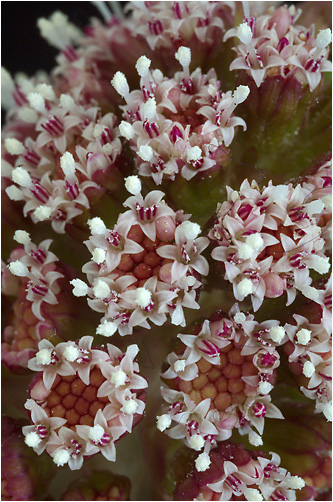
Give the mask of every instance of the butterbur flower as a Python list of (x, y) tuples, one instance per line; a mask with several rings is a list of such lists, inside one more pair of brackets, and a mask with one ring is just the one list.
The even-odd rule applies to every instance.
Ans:
[(174, 78), (168, 79), (158, 70), (150, 70), (151, 61), (143, 55), (137, 62), (136, 68), (141, 78), (140, 82), (141, 90), (130, 92), (125, 75), (118, 71), (111, 82), (115, 89), (125, 99), (126, 104), (123, 108), (123, 120), (119, 126), (120, 134), (129, 140), (131, 147), (137, 155), (139, 174), (152, 177), (156, 184), (161, 184), (163, 179), (174, 180), (178, 173), (188, 181), (196, 175), (219, 169), (219, 165), (224, 163), (229, 159), (225, 154), (225, 148), (231, 144), (237, 125), (246, 129), (246, 123), (239, 117), (234, 116), (234, 109), (247, 98), (249, 91), (248, 86), (240, 86), (234, 91), (222, 92), (214, 70), (203, 76), (199, 67), (190, 75), (191, 51), (188, 47), (180, 46), (175, 56), (182, 66), (184, 71), (175, 73)]
[[(2, 142), (3, 248), (2, 273), (3, 315), (2, 341), (4, 426), (2, 490), (4, 500), (165, 500), (330, 500), (330, 423), (332, 419), (332, 298), (331, 259), (332, 173), (330, 123), (330, 30), (320, 5), (280, 5), (265, 2), (187, 1), (90, 2), (94, 18), (84, 21), (59, 11), (36, 21), (41, 37), (57, 51), (53, 70), (29, 75), (2, 70), (2, 102), (5, 112)], [(9, 417), (24, 417), (17, 426)], [(27, 45), (30, 33), (22, 34)]]
[(322, 72), (331, 71), (331, 63), (327, 60), (328, 52), (327, 47), (331, 42), (331, 29), (321, 30), (315, 39), (313, 30), (295, 24), (301, 10), (296, 11), (294, 6), (288, 7), (284, 6), (277, 8), (271, 16), (266, 14), (256, 17), (247, 18), (237, 28), (233, 28), (224, 35), (224, 41), (233, 36), (238, 38), (239, 42), (235, 49), (238, 55), (230, 66), (230, 70), (245, 70), (251, 75), (258, 87), (262, 84), (265, 77), (274, 71), (286, 78), (294, 77), (302, 81), (306, 80), (312, 92), (322, 79)]
[(319, 199), (308, 202), (310, 191), (298, 185), (294, 188), (291, 184), (275, 186), (271, 183), (261, 191), (254, 181), (251, 186), (246, 179), (242, 184), (239, 192), (228, 187), (228, 200), (218, 208), (217, 221), (209, 234), (216, 246), (212, 253), (214, 259), (224, 262), (225, 278), (232, 283), (235, 297), (240, 301), (250, 295), (254, 310), (258, 310), (264, 298), (276, 298), (287, 292), (287, 305), (292, 303), (296, 295), (296, 290), (303, 291), (305, 287), (310, 286), (312, 281), (310, 269), (322, 274), (326, 274), (330, 268), (329, 259), (323, 253), (324, 242), (321, 229), (317, 224), (315, 215), (319, 215), (324, 208), (324, 203)]
[(10, 296), (15, 295), (3, 334), (2, 347), (2, 360), (6, 366), (15, 371), (20, 371), (27, 367), (29, 359), (35, 355), (39, 342), (43, 339), (56, 336), (60, 339), (67, 339), (70, 326), (75, 320), (75, 304), (69, 294), (68, 280), (72, 272), (59, 261), (55, 254), (49, 250), (53, 240), (45, 240), (37, 246), (32, 241), (27, 231), (17, 230), (14, 235), (14, 239), (25, 247), (14, 249), (11, 254), (10, 261), (3, 274), (3, 294)]
[[(264, 417), (283, 419), (283, 415), (271, 401), (269, 394), (274, 385), (276, 369), (279, 365), (280, 359), (275, 347), (281, 343), (285, 337), (285, 331), (272, 320), (258, 325), (251, 316), (240, 312), (236, 304), (227, 316), (222, 313), (213, 316), (211, 321), (206, 320), (201, 327), (196, 327), (193, 334), (179, 334), (178, 338), (183, 342), (167, 358), (168, 367), (161, 377), (173, 390), (162, 389), (162, 396), (170, 405), (166, 413), (157, 417), (157, 427), (173, 438), (183, 439), (188, 446), (197, 450), (204, 448), (204, 453), (208, 452), (210, 448), (216, 445), (216, 441), (228, 439), (231, 435), (233, 428), (238, 428), (241, 434), (248, 434), (250, 443), (256, 446), (262, 445), (261, 435), (264, 429)], [(283, 335), (277, 341), (276, 332), (283, 331)]]
[(30, 392), (31, 399), (27, 401), (25, 406), (31, 413), (32, 425), (22, 429), (26, 437), (25, 442), (39, 454), (46, 450), (57, 466), (69, 465), (71, 470), (81, 469), (85, 456), (89, 457), (99, 452), (110, 461), (115, 461), (116, 457), (115, 441), (132, 430), (133, 422), (137, 423), (143, 415), (145, 396), (143, 390), (147, 385), (146, 380), (137, 374), (139, 369), (134, 359), (138, 351), (137, 345), (130, 346), (125, 354), (115, 347), (108, 344), (108, 351), (91, 348), (92, 337), (83, 337), (78, 343), (68, 342), (59, 344), (55, 347), (46, 340), (41, 341), (35, 358), (29, 362), (29, 368), (35, 371), (40, 371), (31, 383)]
[(199, 225), (190, 221), (182, 212), (175, 213), (162, 199), (164, 194), (159, 191), (150, 192), (143, 200), (141, 193), (141, 183), (138, 177), (133, 176), (126, 178), (126, 186), (129, 192), (134, 194), (123, 203), (131, 209), (120, 215), (113, 229), (109, 231), (101, 219), (95, 218), (89, 221), (92, 235), (86, 244), (92, 255), (92, 261), (84, 265), (83, 270), (86, 273), (91, 286), (78, 279), (72, 281), (74, 296), (88, 296), (88, 303), (91, 308), (104, 314), (96, 333), (106, 336), (111, 336), (118, 330), (121, 335), (131, 334), (135, 326), (150, 327), (149, 321), (159, 326), (165, 323), (169, 314), (173, 324), (184, 324), (183, 307), (198, 308), (196, 291), (201, 285), (200, 277), (208, 274), (209, 269), (207, 260), (202, 256), (202, 252), (209, 244), (207, 237), (198, 237), (201, 230)]
[(301, 477), (291, 475), (286, 470), (280, 467), (280, 458), (276, 453), (271, 453), (269, 458), (265, 453), (258, 451), (247, 451), (243, 446), (226, 441), (211, 451), (207, 462), (208, 466), (202, 474), (200, 468), (204, 461), (202, 454), (197, 457), (190, 467), (186, 478), (177, 483), (173, 496), (175, 500), (221, 500), (221, 496), (225, 500), (277, 500), (295, 500), (295, 490), (303, 488), (305, 484)]

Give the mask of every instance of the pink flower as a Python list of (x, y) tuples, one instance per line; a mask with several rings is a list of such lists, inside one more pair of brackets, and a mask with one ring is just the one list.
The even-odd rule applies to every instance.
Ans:
[(246, 179), (241, 185), (239, 193), (228, 188), (228, 199), (218, 210), (216, 224), (208, 235), (218, 244), (211, 256), (218, 261), (223, 261), (225, 266), (225, 278), (231, 282), (236, 299), (241, 300), (250, 295), (255, 311), (259, 308), (265, 296), (269, 298), (275, 298), (286, 292), (288, 305), (294, 300), (297, 290), (302, 290), (311, 284), (310, 268), (322, 274), (327, 273), (330, 267), (328, 260), (322, 252), (324, 241), (321, 236), (321, 229), (316, 223), (315, 215), (320, 213), (325, 205), (319, 200), (308, 201), (309, 191), (299, 185), (295, 187), (280, 185), (275, 187), (271, 182), (261, 191), (254, 181), (251, 187)]

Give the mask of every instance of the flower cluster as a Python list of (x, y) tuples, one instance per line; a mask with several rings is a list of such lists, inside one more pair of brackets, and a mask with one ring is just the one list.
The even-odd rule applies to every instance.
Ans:
[(91, 308), (104, 314), (96, 333), (109, 337), (118, 330), (121, 335), (131, 334), (134, 326), (150, 327), (148, 320), (157, 325), (163, 325), (170, 314), (172, 324), (185, 325), (184, 307), (197, 309), (197, 290), (201, 285), (200, 276), (208, 274), (208, 262), (201, 254), (210, 241), (205, 237), (198, 237), (200, 226), (189, 221), (182, 211), (175, 212), (162, 200), (164, 192), (152, 191), (144, 199), (141, 194), (141, 182), (137, 176), (127, 177), (126, 185), (132, 194), (123, 204), (131, 209), (117, 217), (118, 221), (111, 231), (100, 218), (93, 218), (89, 222), (92, 235), (86, 244), (92, 255), (92, 260), (83, 267), (91, 287), (78, 278), (71, 281), (74, 287), (73, 294), (79, 296), (89, 295), (88, 303)]
[(217, 244), (212, 253), (213, 258), (224, 263), (225, 273), (223, 277), (232, 283), (235, 298), (241, 301), (250, 294), (254, 310), (258, 310), (265, 298), (276, 298), (287, 292), (287, 306), (294, 301), (297, 289), (308, 296), (312, 281), (309, 270), (313, 270), (320, 274), (327, 274), (330, 268), (329, 258), (324, 255), (325, 242), (322, 235), (322, 229), (318, 224), (319, 217), (325, 208), (325, 204), (321, 198), (310, 200), (312, 190), (301, 185), (275, 185), (271, 182), (261, 190), (255, 181), (251, 184), (245, 179), (238, 192), (227, 186), (228, 199), (217, 209), (217, 221), (208, 235)]
[(204, 449), (205, 454), (220, 441), (229, 439), (235, 426), (243, 434), (248, 434), (250, 443), (256, 446), (262, 445), (261, 435), (264, 428), (264, 417), (283, 418), (276, 406), (272, 404), (269, 394), (273, 387), (276, 370), (280, 363), (280, 356), (276, 349), (286, 338), (285, 329), (276, 321), (268, 321), (260, 324), (255, 321), (252, 315), (240, 312), (237, 303), (227, 315), (220, 313), (215, 314), (210, 321), (206, 320), (202, 325), (195, 327), (193, 334), (178, 334), (181, 343), (167, 358), (168, 368), (161, 376), (174, 390), (162, 388), (162, 396), (170, 405), (166, 414), (159, 416), (157, 420), (157, 426), (161, 431), (165, 430), (170, 437), (184, 440), (186, 445), (196, 450)]
[(235, 2), (211, 2), (208, 4), (196, 1), (192, 2), (170, 2), (162, 1), (160, 2), (147, 2), (144, 4), (133, 3), (129, 5), (128, 9), (132, 11), (131, 26), (136, 35), (144, 39), (152, 50), (162, 48), (171, 48), (186, 41), (189, 45), (198, 40), (210, 47), (220, 39), (225, 31), (225, 25), (230, 26), (233, 22), (233, 18), (235, 11)]
[[(121, 144), (114, 114), (110, 113), (102, 115), (99, 107), (79, 99), (75, 92), (58, 95), (57, 89), (46, 83), (39, 83), (26, 79), (17, 86), (8, 74), (5, 80), (9, 92), (18, 105), (13, 114), (12, 121), (4, 134), (4, 145), (3, 154), (4, 176), (12, 180), (13, 184), (6, 188), (6, 193), (12, 201), (24, 201), (24, 215), (30, 215), (33, 222), (50, 221), (54, 230), (64, 234), (66, 224), (73, 221), (76, 217), (89, 209), (92, 202), (103, 194), (108, 183), (104, 180), (102, 188), (99, 182), (107, 175), (111, 179), (117, 169), (115, 162), (121, 151)], [(19, 103), (15, 95), (19, 93), (20, 99)]]
[(177, 72), (171, 79), (164, 76), (160, 70), (150, 71), (151, 60), (142, 55), (135, 64), (140, 77), (140, 89), (130, 92), (126, 77), (118, 71), (112, 79), (112, 84), (120, 95), (125, 99), (126, 105), (122, 107), (124, 120), (119, 125), (120, 134), (130, 141), (131, 148), (137, 155), (137, 166), (139, 174), (152, 177), (158, 185), (165, 179), (174, 180), (177, 173), (189, 180), (199, 173), (218, 169), (228, 158), (228, 151), (223, 148), (230, 145), (234, 137), (236, 127), (241, 126), (246, 130), (246, 125), (243, 119), (236, 117), (233, 113), (237, 105), (245, 101), (249, 93), (248, 86), (240, 86), (233, 92), (229, 91), (224, 94), (220, 89), (220, 84), (213, 69), (203, 76), (200, 67), (190, 74), (191, 52), (188, 47), (180, 46), (175, 56), (183, 68), (183, 72)]
[(259, 88), (266, 76), (279, 74), (285, 78), (293, 77), (303, 82), (308, 82), (311, 92), (319, 85), (323, 72), (331, 71), (331, 62), (327, 60), (329, 52), (328, 47), (332, 40), (332, 34), (329, 28), (320, 31), (316, 38), (314, 34), (313, 25), (308, 29), (295, 23), (302, 12), (293, 6), (288, 7), (284, 6), (280, 7), (271, 14), (266, 14), (256, 17), (249, 16), (236, 28), (230, 29), (224, 36), (224, 40), (234, 37), (238, 37), (239, 41), (235, 48), (238, 57), (230, 64), (230, 70), (245, 70), (253, 79)]
[(115, 443), (120, 437), (132, 431), (133, 426), (142, 418), (145, 406), (143, 389), (147, 387), (147, 381), (139, 375), (139, 368), (135, 358), (139, 350), (136, 345), (130, 345), (124, 355), (116, 346), (108, 344), (107, 351), (96, 348), (91, 348), (93, 337), (85, 336), (78, 342), (62, 342), (55, 346), (47, 340), (42, 340), (39, 344), (39, 350), (29, 362), (29, 369), (41, 372), (31, 383), (30, 396), (25, 405), (31, 416), (32, 425), (23, 428), (26, 444), (40, 454), (45, 450), (51, 455), (56, 465), (61, 466), (68, 464), (72, 470), (80, 469), (84, 459), (99, 452), (110, 461), (115, 461), (116, 457)]
[(24, 248), (18, 248), (11, 256), (17, 258), (10, 262), (8, 266), (10, 272), (15, 276), (27, 279), (26, 284), (26, 292), (25, 299), (32, 303), (31, 307), (32, 313), (38, 320), (45, 321), (43, 311), (43, 304), (48, 304), (53, 305), (58, 303), (57, 295), (60, 290), (58, 281), (65, 276), (58, 271), (55, 262), (58, 261), (57, 257), (48, 250), (53, 240), (46, 240), (42, 242), (38, 246), (31, 242), (30, 235), (25, 231), (18, 230), (15, 234), (15, 240), (24, 245)]
[[(275, 453), (271, 453), (271, 458), (259, 451), (247, 451), (243, 446), (224, 441), (205, 458), (202, 453), (195, 460), (196, 469), (189, 473), (185, 483), (180, 483), (175, 487), (174, 500), (236, 500), (241, 497), (246, 500), (253, 501), (272, 500), (295, 500), (295, 491), (305, 486), (303, 479), (297, 476), (292, 476), (284, 469), (280, 467), (280, 457)], [(207, 469), (200, 469), (204, 464), (208, 465)], [(204, 475), (200, 471), (205, 470)]]

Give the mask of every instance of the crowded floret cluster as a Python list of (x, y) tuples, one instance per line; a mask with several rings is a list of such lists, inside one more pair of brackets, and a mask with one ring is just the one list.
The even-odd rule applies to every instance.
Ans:
[(119, 438), (132, 431), (132, 427), (142, 418), (145, 406), (143, 389), (147, 388), (147, 382), (139, 373), (139, 368), (135, 358), (139, 350), (137, 345), (130, 345), (124, 355), (115, 345), (107, 344), (107, 351), (91, 347), (94, 337), (84, 336), (77, 342), (62, 342), (55, 346), (47, 340), (43, 340), (39, 343), (37, 355), (29, 361), (28, 366), (30, 370), (40, 372), (32, 382), (30, 389), (30, 397), (24, 405), (31, 415), (32, 425), (23, 428), (26, 444), (40, 454), (45, 450), (51, 455), (56, 465), (61, 466), (68, 464), (72, 470), (80, 469), (85, 458), (100, 452), (110, 461), (116, 461), (115, 443)]

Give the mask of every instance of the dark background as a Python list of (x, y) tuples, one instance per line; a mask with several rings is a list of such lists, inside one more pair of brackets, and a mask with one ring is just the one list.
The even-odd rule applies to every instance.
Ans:
[(48, 18), (54, 11), (59, 10), (68, 15), (69, 20), (81, 28), (88, 24), (90, 18), (94, 16), (100, 18), (99, 12), (90, 1), (77, 2), (65, 1), (54, 2), (50, 1), (1, 1), (2, 49), (2, 65), (12, 74), (21, 70), (31, 76), (38, 70), (42, 69), (49, 72), (55, 65), (55, 57), (59, 51), (49, 45), (47, 41), (41, 37), (36, 24), (38, 18), (43, 17)]

